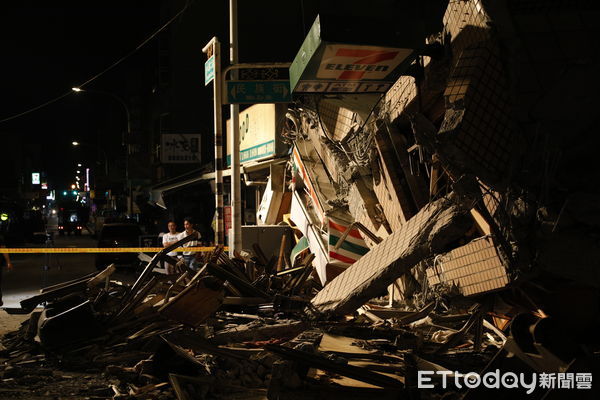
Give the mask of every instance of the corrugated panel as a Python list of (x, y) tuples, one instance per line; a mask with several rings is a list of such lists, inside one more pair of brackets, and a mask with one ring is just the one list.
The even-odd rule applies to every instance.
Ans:
[(436, 258), (432, 268), (427, 269), (428, 283), (433, 286), (443, 283), (456, 285), (464, 296), (479, 294), (505, 287), (510, 282), (505, 267), (498, 254), (492, 238), (488, 236), (473, 241)]

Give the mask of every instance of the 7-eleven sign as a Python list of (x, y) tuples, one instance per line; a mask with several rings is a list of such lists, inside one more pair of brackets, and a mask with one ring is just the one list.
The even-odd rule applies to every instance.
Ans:
[(409, 56), (414, 50), (408, 49), (379, 47), (371, 46), (333, 44), (326, 46), (317, 74), (317, 79), (352, 80), (383, 80)]

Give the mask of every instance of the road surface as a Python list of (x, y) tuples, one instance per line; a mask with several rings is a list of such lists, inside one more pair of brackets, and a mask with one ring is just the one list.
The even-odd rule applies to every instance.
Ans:
[[(95, 262), (95, 255), (91, 253), (76, 253), (72, 254), (11, 254), (11, 260), (14, 266), (12, 271), (3, 270), (2, 288), (4, 304), (2, 308), (20, 308), (20, 300), (39, 294), (39, 289), (48, 286), (78, 278), (96, 271)], [(47, 228), (49, 232), (54, 232), (54, 243), (45, 245), (34, 245), (38, 247), (50, 246), (59, 247), (97, 247), (97, 241), (85, 229), (81, 236), (71, 235), (59, 236), (56, 231), (56, 218), (49, 220)], [(129, 283), (134, 281), (135, 277), (133, 271), (121, 270), (113, 276), (118, 279)], [(24, 247), (34, 247), (28, 244)]]

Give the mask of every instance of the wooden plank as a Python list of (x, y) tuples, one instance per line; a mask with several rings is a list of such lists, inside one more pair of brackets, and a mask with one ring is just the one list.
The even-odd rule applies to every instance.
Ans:
[(70, 284), (46, 292), (23, 300), (20, 303), (22, 309), (29, 310), (33, 310), (39, 303), (45, 302), (64, 296), (68, 294), (80, 291), (84, 291), (87, 286), (87, 279), (85, 280), (80, 280)]
[(165, 296), (162, 294), (157, 294), (151, 298), (144, 301), (144, 302), (134, 309), (134, 314), (139, 314), (152, 307), (159, 303), (165, 299)]
[(62, 288), (66, 286), (88, 280), (96, 275), (96, 273), (92, 273), (66, 282), (62, 282), (55, 285), (45, 287), (39, 290), (41, 294), (57, 289)]
[(252, 246), (254, 253), (257, 258), (259, 263), (264, 266), (266, 266), (267, 265), (269, 261), (266, 257), (262, 249), (258, 243), (253, 243)]
[(223, 305), (254, 305), (263, 304), (265, 303), (265, 299), (261, 297), (242, 297), (226, 296), (223, 301)]
[(281, 272), (283, 269), (285, 264), (284, 260), (285, 256), (285, 249), (287, 242), (287, 235), (283, 234), (281, 238), (279, 254), (277, 264), (277, 269), (276, 267), (277, 272)]
[(265, 345), (266, 349), (287, 359), (296, 361), (296, 362), (346, 376), (350, 378), (375, 385), (380, 387), (392, 389), (404, 389), (403, 383), (399, 380), (379, 373), (373, 372), (367, 369), (347, 364), (339, 364), (319, 355), (281, 346), (273, 345)]
[(169, 381), (174, 390), (178, 400), (192, 400), (192, 399), (188, 394), (184, 387), (184, 385), (180, 378), (180, 376), (175, 374), (170, 373), (169, 376)]
[(133, 297), (126, 303), (111, 317), (110, 321), (113, 321), (118, 318), (124, 315), (143, 299), (144, 299), (149, 292), (153, 289), (157, 282), (156, 276), (151, 279), (151, 280), (146, 283), (146, 285), (141, 288), (137, 294)]
[(116, 267), (115, 264), (111, 264), (103, 270), (88, 281), (87, 286), (91, 288), (102, 283), (116, 271)]
[(192, 335), (180, 333), (174, 333), (162, 336), (162, 339), (166, 341), (172, 348), (176, 347), (183, 348), (199, 353), (205, 353), (232, 359), (237, 360), (248, 360), (252, 353), (242, 350), (238, 351), (231, 349), (219, 347), (195, 335)]
[(188, 235), (180, 240), (171, 245), (164, 248), (155, 255), (139, 276), (131, 288), (121, 300), (121, 306), (123, 306), (129, 302), (133, 296), (134, 296), (150, 277), (154, 269), (154, 268), (163, 257), (165, 255), (186, 243), (193, 240), (199, 240), (199, 233), (195, 232), (194, 234)]
[(253, 297), (261, 297), (267, 299), (271, 297), (266, 293), (261, 290), (256, 288), (246, 281), (239, 278), (235, 275), (226, 270), (220, 266), (215, 264), (210, 263), (207, 264), (208, 272), (213, 275), (223, 280), (229, 281), (233, 285), (244, 294)]
[(159, 313), (169, 319), (191, 326), (196, 327), (202, 323), (220, 307), (223, 301), (224, 295), (224, 291), (222, 287), (218, 287), (215, 279), (206, 277), (200, 279), (194, 284), (187, 287), (170, 301), (159, 309)]

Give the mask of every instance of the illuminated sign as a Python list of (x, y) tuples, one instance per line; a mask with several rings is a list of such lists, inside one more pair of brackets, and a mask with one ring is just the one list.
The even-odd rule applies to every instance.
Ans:
[[(259, 160), (285, 154), (288, 148), (281, 140), (281, 123), (285, 118), (285, 113), (288, 107), (284, 104), (256, 104), (239, 113), (240, 164), (243, 164), (247, 162)], [(227, 164), (230, 164), (231, 147), (228, 143), (227, 154)], [(230, 118), (227, 123), (227, 132), (228, 138), (231, 127)]]
[(344, 43), (344, 32), (350, 22), (342, 20), (323, 19), (318, 16), (305, 39), (290, 68), (290, 87), (294, 93), (369, 93), (386, 92), (410, 63), (414, 60), (416, 53), (408, 41), (402, 44), (408, 47), (391, 46), (389, 41), (383, 44), (373, 43), (369, 44), (361, 43)]
[(352, 45), (326, 45), (317, 74), (317, 79), (350, 80), (386, 80), (387, 76), (407, 57), (412, 53), (412, 50), (406, 49), (393, 49), (380, 47)]
[(40, 173), (36, 172), (35, 172), (31, 174), (32, 176), (32, 184), (36, 185), (40, 184)]

